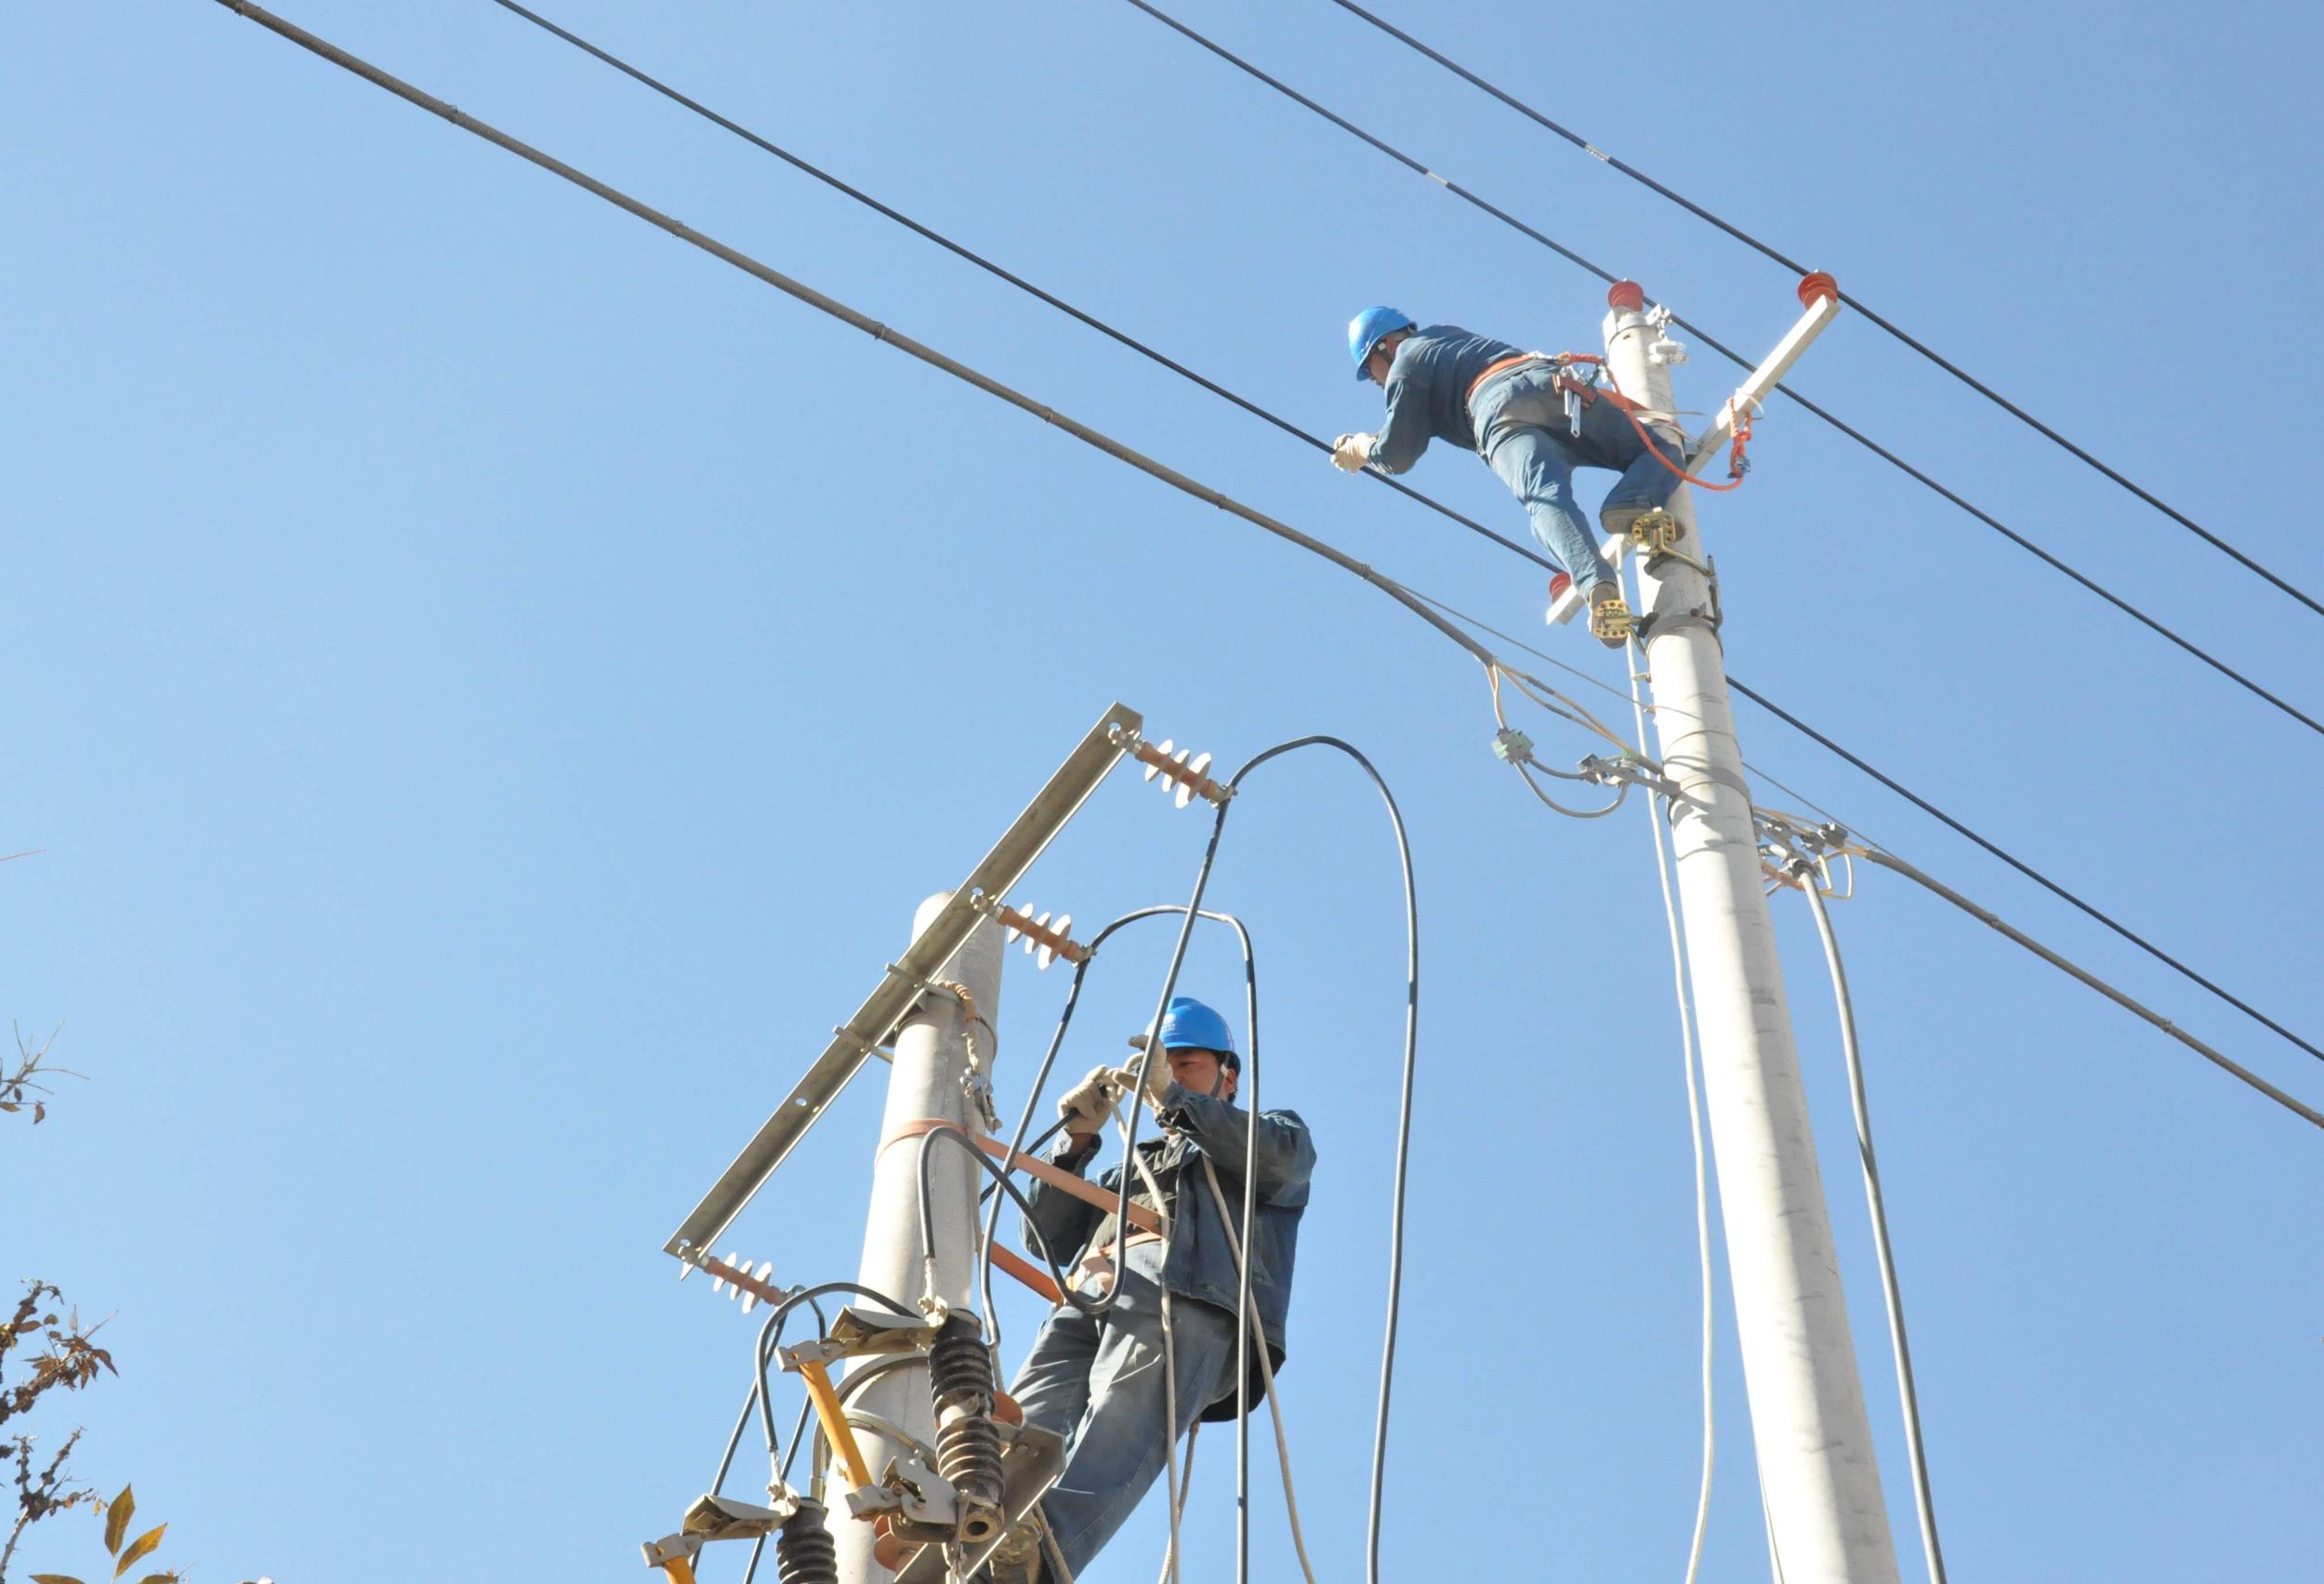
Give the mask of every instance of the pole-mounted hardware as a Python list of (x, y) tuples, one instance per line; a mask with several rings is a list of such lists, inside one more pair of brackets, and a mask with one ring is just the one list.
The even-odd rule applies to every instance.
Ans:
[[(1803, 279), (1799, 289), (1804, 314), (1721, 407), (1702, 434), (1689, 442), (1684, 471), (1692, 478), (1742, 429), (1747, 440), (1750, 417), (1841, 310), (1841, 300), (1829, 276), (1819, 271)], [(1670, 317), (1662, 304), (1647, 310), (1636, 284), (1624, 282), (1609, 293), (1609, 303), (1618, 310), (1631, 309), (1643, 311), (1647, 330), (1657, 337), (1645, 348), (1645, 361), (1656, 368), (1685, 361), (1683, 348), (1672, 357), (1665, 350), (1675, 346), (1663, 332)], [(1569, 585), (1552, 599), (1546, 618), (1552, 626), (1570, 622), (1582, 609), (1582, 601)], [(1609, 562), (1617, 564), (1631, 543), (1626, 535), (1617, 535), (1606, 538), (1601, 549)], [(1718, 620), (1715, 598), (1704, 617), (1715, 626)]]
[(1208, 752), (1190, 758), (1190, 750), (1174, 748), (1174, 742), (1166, 738), (1157, 746), (1147, 743), (1134, 732), (1124, 733), (1120, 740), (1123, 750), (1146, 767), (1142, 779), (1151, 782), (1160, 775), (1174, 787), (1174, 804), (1182, 810), (1197, 796), (1216, 806), (1221, 806), (1234, 795), (1230, 789), (1205, 774), (1213, 759)]
[(740, 1298), (740, 1311), (746, 1314), (761, 1301), (780, 1305), (800, 1290), (796, 1287), (786, 1289), (767, 1281), (773, 1269), (772, 1261), (761, 1261), (754, 1272), (748, 1260), (736, 1251), (731, 1251), (725, 1260), (689, 1253), (681, 1257), (687, 1266), (681, 1276), (699, 1267), (713, 1275), (712, 1293)]
[(1077, 966), (1089, 960), (1090, 949), (1070, 938), (1071, 914), (1058, 915), (1052, 923), (1051, 915), (1044, 910), (1037, 918), (1028, 910), (1016, 908), (989, 898), (977, 899), (979, 907), (1002, 926), (1007, 939), (1023, 941), (1025, 953), (1033, 957), (1038, 969), (1045, 970), (1060, 957)]
[[(945, 1548), (965, 1548), (965, 1567), (971, 1574), (1054, 1483), (1063, 1465), (1063, 1440), (1057, 1434), (1003, 1416), (981, 1323), (972, 1315), (954, 1313), (933, 1320), (851, 1306), (839, 1311), (825, 1337), (783, 1350), (782, 1366), (805, 1382), (820, 1426), (846, 1484), (845, 1503), (853, 1519), (877, 1524), (901, 1577), (918, 1584), (944, 1578)], [(875, 1418), (846, 1409), (830, 1378), (830, 1367), (845, 1360), (898, 1353), (925, 1355), (937, 1426), (934, 1446), (905, 1445), (875, 1478), (854, 1432), (859, 1419), (874, 1430), (893, 1430)]]
[(706, 1252), (873, 1052), (886, 1047), (922, 993), (920, 986), (936, 979), (983, 918), (972, 898), (1007, 895), (1123, 755), (1122, 738), (1136, 741), (1143, 719), (1137, 711), (1116, 703), (1104, 715), (902, 955), (896, 972), (885, 975), (853, 1016), (838, 1028), (821, 1055), (665, 1244), (665, 1251), (682, 1259)]
[(687, 1509), (679, 1532), (641, 1546), (646, 1564), (664, 1570), (670, 1584), (693, 1584), (693, 1562), (704, 1545), (718, 1541), (758, 1540), (774, 1535), (779, 1584), (838, 1584), (836, 1548), (825, 1522), (825, 1510), (820, 1503), (789, 1494), (772, 1507), (757, 1506), (715, 1494), (705, 1494)]

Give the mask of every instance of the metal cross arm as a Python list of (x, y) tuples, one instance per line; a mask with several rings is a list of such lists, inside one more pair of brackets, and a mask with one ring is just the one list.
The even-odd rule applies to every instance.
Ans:
[[(1726, 445), (1733, 435), (1737, 415), (1751, 412), (1775, 389), (1809, 346), (1836, 317), (1842, 307), (1836, 290), (1809, 292), (1819, 277), (1810, 276), (1801, 289), (1807, 305), (1803, 314), (1714, 416), (1703, 434), (1690, 443), (1684, 467), (1688, 476), (1696, 474)], [(1548, 620), (1558, 625), (1570, 621), (1582, 608), (1578, 589), (1569, 587), (1550, 605)], [(1601, 549), (1610, 564), (1618, 565), (1629, 544), (1626, 535), (1606, 538)]]
[(822, 1054), (667, 1242), (665, 1251), (690, 1262), (705, 1255), (865, 1061), (867, 1052), (884, 1045), (984, 917), (978, 899), (1005, 897), (1138, 737), (1142, 717), (1118, 702), (1113, 705), (882, 978), (853, 1016), (837, 1029)]

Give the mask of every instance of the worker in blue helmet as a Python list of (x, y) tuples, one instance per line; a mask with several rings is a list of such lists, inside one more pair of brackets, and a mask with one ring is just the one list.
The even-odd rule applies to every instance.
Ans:
[[(995, 1561), (995, 1579), (1048, 1584), (1079, 1573), (1129, 1517), (1195, 1420), (1231, 1420), (1263, 1398), (1261, 1349), (1270, 1368), (1281, 1368), (1297, 1237), (1316, 1154), (1306, 1125), (1294, 1111), (1248, 1113), (1235, 1103), (1242, 1064), (1224, 1018), (1196, 998), (1175, 997), (1155, 1026), (1129, 1043), (1143, 1054), (1128, 1068), (1098, 1067), (1058, 1102), (1065, 1131), (1052, 1163), (1079, 1175), (1092, 1163), (1116, 1097), (1137, 1093), (1154, 1109), (1163, 1133), (1138, 1142), (1131, 1204), (1157, 1212), (1161, 1232), (1118, 1223), (1114, 1215), (1038, 1180), (1030, 1185), (1025, 1236), (1067, 1261), (1076, 1291), (1087, 1300), (1112, 1300), (1101, 1315), (1063, 1304), (1046, 1320), (1011, 1389), (1026, 1420), (1067, 1437), (1066, 1467), (1041, 1504), (1050, 1543), (1068, 1572), (1061, 1575), (1028, 1531), (1012, 1537)], [(1251, 1247), (1249, 1375), (1236, 1390), (1238, 1273), (1234, 1248)], [(1242, 1220), (1247, 1159), (1256, 1214), (1246, 1236)], [(1175, 1391), (1165, 1389), (1163, 1328), (1168, 1323)], [(1099, 1181), (1117, 1194), (1125, 1168), (1116, 1165)]]
[(1644, 514), (1661, 510), (1678, 486), (1684, 440), (1672, 424), (1648, 416), (1634, 424), (1616, 394), (1581, 385), (1552, 358), (1451, 325), (1421, 326), (1393, 308), (1373, 307), (1355, 316), (1349, 325), (1349, 347), (1360, 381), (1376, 381), (1385, 389), (1386, 417), (1380, 432), (1341, 435), (1333, 447), (1333, 463), (1350, 473), (1371, 468), (1392, 475), (1407, 471), (1433, 439), (1445, 439), (1478, 454), (1526, 508), (1536, 540), (1567, 572), (1591, 612), (1591, 632), (1610, 647), (1621, 647), (1633, 624), (1618, 585), (1574, 497), (1573, 474), (1578, 467), (1608, 469), (1621, 475), (1600, 507), (1599, 521), (1609, 535), (1619, 535)]

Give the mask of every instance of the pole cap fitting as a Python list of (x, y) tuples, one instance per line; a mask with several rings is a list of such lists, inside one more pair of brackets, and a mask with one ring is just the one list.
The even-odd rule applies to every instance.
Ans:
[(1608, 290), (1607, 301), (1610, 308), (1619, 310), (1643, 310), (1645, 299), (1643, 287), (1635, 281), (1624, 280), (1614, 284)]
[(1834, 277), (1829, 272), (1818, 271), (1808, 273), (1802, 278), (1798, 289), (1798, 297), (1803, 308), (1812, 308), (1820, 300), (1827, 298), (1837, 299), (1840, 296)]

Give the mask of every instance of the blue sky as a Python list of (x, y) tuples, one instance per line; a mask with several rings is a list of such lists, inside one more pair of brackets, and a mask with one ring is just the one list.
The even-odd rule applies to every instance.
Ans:
[[(1677, 1577), (1684, 1567), (1698, 1449), (1693, 1185), (1662, 919), (1644, 816), (1552, 818), (1487, 753), (1487, 699), (1473, 665), (1362, 584), (1108, 460), (196, 0), (17, 8), (0, 56), (0, 500), (10, 566), (6, 1012), (87, 1076), (0, 1155), (9, 1272), (58, 1280), (107, 1330), (125, 1373), (75, 1403), (95, 1481), (173, 1526), (163, 1558), (228, 1578), (628, 1577), (714, 1466), (746, 1379), (752, 1327), (696, 1282), (678, 1287), (661, 1240), (902, 946), (915, 904), (957, 880), (1110, 699), (1230, 765), (1289, 735), (1350, 737), (1375, 757), (1411, 825), (1424, 930), (1422, 1066), (1386, 1547), (1389, 1577)], [(2323, 326), (2308, 19), (2256, 8), (1724, 7), (1656, 12), (1635, 40), (1508, 4), (1390, 13), (1603, 145), (1831, 271), (1852, 289), (2311, 590), (2324, 566), (2307, 529), (2296, 362)], [(1942, 1519), (1956, 1576), (2134, 1581), (2304, 1577), (2323, 1539), (2314, 1131), (1921, 893), (1883, 875), (1841, 909)], [(955, 237), (1327, 436), (1377, 416), (1347, 375), (1341, 326), (1375, 300), (1530, 345), (1594, 346), (1597, 283), (1117, 4), (805, 7), (563, 3), (551, 14)], [(1761, 425), (1749, 487), (1707, 507), (1733, 672), (2313, 1038), (2318, 841), (2300, 810), (2324, 746), (1790, 407)], [(753, 254), (1614, 683), (1613, 658), (1569, 631), (1543, 635), (1538, 574), (648, 94), (485, 3), (284, 2), (289, 18)], [(1325, 1577), (1357, 1577), (1382, 1274), (1403, 965), (1396, 867), (1376, 799), (1348, 768), (1302, 756), (1261, 773), (1230, 826), (1213, 896), (1258, 934), (1271, 1089), (1319, 1138), (1285, 1383), (1310, 1545)], [(1319, 0), (1180, 14), (1402, 147), (1755, 351), (1796, 313), (1776, 270)], [(1846, 318), (1796, 383), (2016, 526), (2316, 713), (2324, 626), (1974, 397)], [(1777, 723), (1742, 706), (1755, 763), (2315, 1102), (2312, 1060), (2172, 976)], [(1829, 1001), (1797, 899), (1776, 899), (1827, 1185), (1907, 1577), (1916, 1576), (1909, 1497)], [(1123, 776), (1089, 805), (1022, 894), (1087, 922), (1182, 896), (1204, 824)], [(739, 1224), (733, 1242), (811, 1282), (852, 1274), (879, 1094), (860, 1083)], [(1705, 1577), (1763, 1577), (1748, 1419), (1722, 1291), (1719, 1468)], [(1127, 936), (1095, 974), (1067, 1064), (1107, 1056), (1143, 1015), (1168, 946)], [(1018, 1099), (1065, 989), (1013, 955), (1000, 1017), (1002, 1091)], [(1221, 1577), (1233, 1532), (1224, 1438), (1207, 1448), (1190, 1516), (1191, 1576)], [(1510, 534), (1523, 520), (1487, 471), (1445, 447), (1410, 482)], [(22, 1571), (86, 1567), (96, 1540), (76, 1518), (35, 1532)], [(1150, 1575), (1157, 1501), (1092, 1581)], [(1290, 1573), (1280, 1505), (1263, 1493), (1254, 1577)], [(1187, 988), (1232, 997), (1231, 956), (1197, 950)], [(1708, 408), (1730, 376), (1707, 355), (1680, 372)], [(1533, 727), (1546, 758), (1591, 746), (1566, 728)]]

